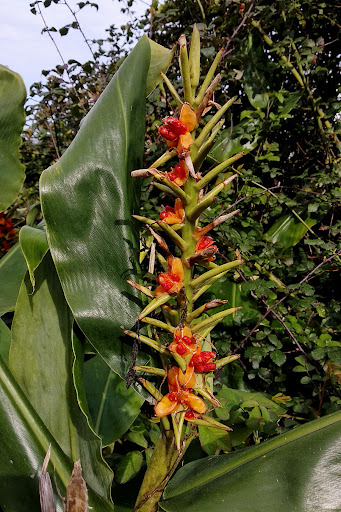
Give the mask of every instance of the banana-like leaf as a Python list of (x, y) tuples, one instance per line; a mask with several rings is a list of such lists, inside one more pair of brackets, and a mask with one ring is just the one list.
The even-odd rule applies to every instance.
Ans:
[(9, 369), (34, 408), (65, 454), (73, 460), (81, 460), (84, 477), (89, 486), (110, 504), (110, 489), (112, 474), (101, 457), (101, 443), (88, 426), (86, 418), (79, 408), (73, 384), (72, 373), (73, 356), (71, 338), (73, 319), (63, 294), (50, 254), (48, 253), (35, 272), (36, 288), (33, 294), (29, 276), (24, 279), (18, 298), (12, 328), (12, 338), (9, 357)]
[(8, 360), (8, 356), (11, 338), (11, 332), (10, 330), (5, 323), (0, 318), (0, 355), (3, 359), (6, 364), (7, 364)]
[(111, 370), (101, 357), (97, 355), (84, 365), (84, 384), (91, 415), (94, 424), (95, 430), (102, 438), (104, 445), (108, 445), (120, 438), (127, 431), (134, 421), (139, 413), (144, 400), (133, 388), (126, 389), (126, 385), (124, 380)]
[(287, 512), (303, 512), (328, 511), (339, 512), (341, 508), (340, 468), (341, 454), (341, 412), (337, 412), (306, 424), (258, 445), (226, 455), (202, 459), (188, 464), (179, 470), (166, 488), (161, 506), (167, 512), (202, 512), (210, 510), (221, 512), (228, 510), (235, 512), (262, 512), (266, 511)]
[(224, 130), (217, 136), (215, 144), (210, 153), (210, 156), (216, 161), (221, 162), (229, 158), (242, 150), (246, 154), (256, 148), (258, 144), (258, 136), (255, 135), (252, 139), (247, 132), (231, 137), (231, 132), (229, 128), (228, 130)]
[(23, 106), (26, 99), (26, 91), (24, 83), (20, 76), (5, 66), (0, 65), (0, 211), (4, 210), (13, 203), (22, 185), (25, 175), (25, 167), (19, 162), (19, 149), (21, 142), (20, 136), (22, 131), (25, 120), (25, 114)]
[[(242, 307), (242, 309), (234, 312), (221, 320), (220, 324), (226, 327), (230, 327), (234, 325), (239, 325), (243, 322), (259, 318), (259, 312), (256, 301), (249, 296), (249, 294), (244, 291), (242, 283), (235, 283), (227, 276), (225, 276), (213, 284), (203, 297), (204, 301), (207, 302), (214, 299), (219, 299), (228, 300), (229, 307), (233, 308), (238, 307)], [(220, 311), (222, 311), (227, 308), (225, 306), (208, 311), (209, 316), (210, 315)]]
[[(1, 420), (0, 439), (0, 507), (7, 512), (40, 512), (38, 482), (39, 475), (44, 457), (49, 445), (51, 445), (51, 457), (48, 469), (53, 482), (53, 475), (55, 475), (58, 487), (61, 493), (65, 496), (65, 488), (72, 472), (72, 463), (62, 450), (17, 384), (17, 383), (0, 356), (0, 416)], [(87, 483), (89, 494), (89, 503), (93, 508), (93, 512), (112, 512), (112, 505), (91, 488), (91, 484)], [(55, 495), (57, 503), (57, 512), (62, 512), (63, 508), (60, 499)]]
[(34, 272), (42, 260), (49, 248), (48, 246), (45, 232), (41, 229), (34, 228), (26, 225), (21, 228), (19, 236), (19, 240), (20, 246), (26, 261), (33, 290), (34, 292), (35, 285), (35, 281)]
[(304, 236), (307, 233), (308, 229), (315, 225), (319, 220), (319, 218), (314, 217), (306, 213), (300, 215), (304, 222), (302, 222), (292, 213), (288, 213), (288, 214), (281, 216), (265, 234), (264, 237), (266, 241), (277, 244), (285, 249), (296, 246)]
[(146, 80), (151, 56), (151, 48), (148, 38), (143, 37), (123, 64), (84, 121), (76, 138), (58, 162), (42, 173), (41, 181), (41, 197), (49, 245), (66, 298), (77, 322), (89, 340), (111, 368), (123, 377), (127, 366), (121, 364), (125, 354), (117, 356), (122, 328), (133, 325), (139, 311), (139, 302), (133, 289), (125, 281), (133, 278), (137, 252), (137, 227), (133, 225), (131, 216), (138, 211), (140, 182), (131, 178), (130, 171), (141, 166), (144, 142)]
[(25, 259), (19, 244), (15, 244), (10, 250), (0, 261), (0, 316), (15, 309), (15, 305), (21, 284), (27, 268)]

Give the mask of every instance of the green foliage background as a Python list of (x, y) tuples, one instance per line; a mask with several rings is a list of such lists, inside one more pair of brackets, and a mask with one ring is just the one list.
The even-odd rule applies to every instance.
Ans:
[[(37, 182), (42, 171), (59, 160), (79, 130), (82, 119), (90, 111), (112, 76), (118, 70), (136, 36), (146, 31), (159, 44), (171, 48), (181, 33), (190, 36), (194, 22), (199, 29), (203, 46), (201, 53), (202, 78), (219, 48), (225, 48), (226, 54), (219, 67), (222, 87), (215, 94), (215, 103), (222, 104), (233, 95), (238, 97), (210, 154), (207, 166), (240, 151), (246, 152), (235, 168), (240, 177), (207, 212), (207, 222), (236, 205), (241, 211), (229, 224), (219, 226), (214, 234), (222, 259), (234, 259), (234, 251), (239, 251), (245, 263), (240, 270), (216, 284), (202, 299), (221, 298), (244, 308), (225, 319), (214, 332), (213, 340), (221, 356), (236, 352), (241, 355), (241, 361), (227, 366), (214, 382), (223, 407), (214, 411), (217, 419), (233, 426), (233, 434), (224, 438), (202, 429), (186, 455), (185, 463), (247, 445), (258, 445), (263, 441), (312, 420), (341, 410), (341, 345), (339, 336), (341, 323), (339, 273), (341, 253), (339, 243), (341, 223), (337, 213), (340, 205), (340, 84), (338, 42), (340, 23), (338, 6), (314, 0), (268, 2), (264, 0), (242, 4), (236, 1), (186, 1), (153, 2), (152, 11), (119, 30), (110, 26), (107, 41), (92, 42), (93, 59), (83, 64), (73, 60), (45, 71), (46, 81), (33, 84), (29, 93), (40, 101), (27, 108), (29, 123), (22, 138), (21, 160), (26, 166), (26, 181), (17, 200), (5, 213), (15, 220), (18, 230), (26, 224), (37, 228), (42, 219)], [(98, 389), (87, 389), (90, 412), (104, 441), (108, 464), (116, 470), (113, 494), (118, 510), (131, 510), (131, 484), (137, 488), (158, 436), (159, 426), (149, 421), (151, 406), (146, 403), (135, 421), (142, 399), (133, 391), (127, 421), (119, 423), (114, 431), (109, 428), (113, 412), (109, 405), (111, 395), (123, 395), (122, 381), (110, 371), (105, 382), (98, 382)], [(161, 84), (147, 99), (145, 167), (162, 152), (156, 129), (172, 104), (169, 94)], [(1, 355), (7, 356), (12, 313), (25, 265), (21, 251), (17, 248), (0, 261), (0, 284), (9, 277), (2, 269), (6, 257), (19, 272), (11, 281), (12, 298), (3, 307), (0, 329), (0, 337), (7, 340)], [(170, 201), (146, 181), (142, 191), (141, 214), (155, 218), (155, 206)], [(104, 375), (103, 361), (95, 357), (85, 364), (85, 382), (92, 370)], [(176, 508), (176, 480), (166, 494), (165, 510)], [(166, 75), (182, 92), (176, 62)], [(103, 391), (107, 392), (103, 417), (98, 417), (98, 398)], [(147, 257), (141, 265), (144, 277), (155, 283), (147, 271)], [(142, 232), (143, 242), (148, 251), (150, 238)], [(71, 27), (60, 27), (60, 34), (66, 34)], [(195, 481), (189, 492), (196, 494)]]

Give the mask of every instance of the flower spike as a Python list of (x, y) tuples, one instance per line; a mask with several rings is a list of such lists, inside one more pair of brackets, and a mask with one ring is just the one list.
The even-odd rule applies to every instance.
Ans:
[[(163, 117), (158, 133), (168, 147), (167, 151), (147, 168), (133, 171), (132, 177), (154, 177), (153, 183), (159, 191), (175, 196), (174, 202), (161, 209), (159, 221), (140, 216), (133, 216), (146, 224), (163, 253), (157, 252), (155, 261), (163, 267), (157, 276), (158, 284), (153, 291), (132, 282), (130, 283), (148, 297), (149, 302), (137, 318), (155, 334), (148, 337), (133, 331), (125, 331), (130, 337), (141, 341), (161, 354), (162, 368), (134, 365), (136, 372), (146, 373), (162, 379), (159, 390), (142, 378), (137, 378), (157, 401), (154, 408), (155, 420), (161, 420), (162, 427), (168, 436), (172, 425), (173, 445), (180, 455), (186, 443), (184, 421), (191, 422), (191, 432), (198, 425), (226, 430), (231, 429), (214, 419), (207, 409), (207, 404), (211, 403), (215, 407), (222, 407), (214, 394), (212, 372), (237, 359), (238, 355), (228, 355), (220, 359), (213, 344), (208, 340), (209, 333), (217, 323), (240, 308), (231, 308), (206, 316), (205, 311), (224, 305), (228, 302), (217, 298), (194, 309), (195, 300), (227, 272), (243, 263), (238, 253), (235, 261), (217, 265), (214, 261), (219, 255), (218, 248), (213, 238), (207, 234), (220, 224), (234, 216), (239, 210), (221, 215), (206, 225), (202, 224), (201, 214), (211, 205), (221, 191), (236, 178), (238, 174), (233, 174), (211, 187), (211, 183), (230, 166), (243, 156), (241, 152), (216, 165), (210, 171), (204, 162), (214, 142), (214, 138), (224, 123), (224, 114), (236, 99), (232, 97), (223, 107), (214, 102), (214, 92), (221, 79), (221, 75), (215, 73), (223, 53), (219, 52), (194, 101), (195, 91), (199, 84), (200, 52), (199, 30), (194, 26), (191, 50), (188, 58), (186, 38), (183, 34), (179, 39), (180, 53), (180, 64), (184, 97), (182, 100), (166, 76), (162, 77), (177, 104), (177, 111)], [(214, 108), (218, 109), (202, 127), (198, 126), (207, 111)], [(205, 267), (205, 273), (196, 273), (196, 264)], [(160, 235), (161, 229), (168, 237), (167, 243)], [(165, 336), (159, 337), (158, 330), (162, 330)], [(166, 417), (171, 414), (171, 421)]]

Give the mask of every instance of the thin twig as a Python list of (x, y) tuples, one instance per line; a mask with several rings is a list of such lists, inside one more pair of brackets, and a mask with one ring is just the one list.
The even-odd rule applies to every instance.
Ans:
[(64, 0), (64, 4), (69, 10), (74, 18), (83, 37), (85, 42), (89, 49), (91, 53), (94, 60), (96, 61), (96, 58), (94, 53), (90, 45), (88, 40), (85, 35), (79, 22), (75, 12), (72, 9), (69, 5), (66, 0)]
[(41, 10), (39, 3), (37, 3), (37, 8), (45, 26), (45, 31), (47, 32), (59, 55), (63, 64), (65, 70), (70, 81), (71, 87), (79, 101), (79, 105), (85, 113), (86, 114), (87, 112), (78, 93), (76, 89), (73, 81), (70, 75), (68, 70), (68, 66), (65, 62), (63, 57), (59, 49), (57, 44), (51, 34), (48, 28), (48, 26), (44, 17)]
[(267, 310), (261, 318), (239, 344), (238, 347), (231, 353), (233, 354), (239, 350), (245, 343), (250, 336), (256, 331), (258, 327), (268, 315), (269, 313), (274, 311), (275, 308), (285, 300), (293, 293), (300, 289), (301, 285), (311, 279), (319, 268), (330, 261), (334, 258), (341, 255), (341, 250), (340, 250), (319, 264), (301, 280), (297, 286), (291, 290), (272, 306), (267, 308)]
[(59, 49), (57, 44), (51, 34), (48, 28), (48, 26), (44, 17), (41, 10), (39, 3), (36, 4), (40, 15), (42, 19), (45, 26), (45, 30), (50, 38), (57, 51), (64, 66), (67, 66)]
[(152, 36), (153, 26), (153, 1), (151, 1), (149, 9), (150, 13), (150, 24), (148, 36), (151, 40)]
[[(51, 140), (55, 149), (58, 160), (60, 158), (60, 154), (59, 151), (58, 146), (55, 139), (53, 135), (53, 130), (52, 132), (51, 127), (48, 122), (46, 118), (45, 120), (45, 124), (50, 135)], [(55, 129), (56, 137), (57, 135), (56, 131)]]
[(253, 0), (250, 5), (248, 9), (245, 13), (240, 23), (234, 31), (224, 47), (224, 52), (223, 50), (222, 58), (226, 56), (228, 52), (228, 48), (230, 45), (232, 41), (236, 36), (242, 27), (243, 27), (247, 20), (253, 8), (255, 1)]

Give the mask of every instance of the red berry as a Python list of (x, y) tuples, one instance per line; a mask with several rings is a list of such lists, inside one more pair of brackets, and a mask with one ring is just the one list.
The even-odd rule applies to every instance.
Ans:
[(183, 345), (179, 344), (176, 347), (176, 351), (179, 355), (183, 355), (186, 351), (186, 349)]
[(195, 365), (195, 359), (194, 361), (195, 356), (193, 356), (189, 362), (188, 365), (190, 367), (194, 367)]
[(165, 127), (166, 127), (178, 137), (181, 135), (185, 134), (187, 132), (187, 128), (185, 124), (175, 117), (170, 116), (165, 118), (162, 121)]
[(216, 368), (216, 364), (212, 362), (213, 363), (207, 363), (195, 365), (195, 371), (198, 372), (205, 372), (214, 371)]
[(160, 275), (158, 280), (160, 285), (163, 287), (166, 292), (167, 292), (172, 288), (173, 284), (171, 281), (167, 280), (161, 275)]
[(172, 392), (168, 393), (168, 399), (172, 402), (176, 401), (177, 399), (176, 394)]
[(187, 336), (183, 336), (182, 340), (186, 345), (190, 345), (192, 341), (192, 339), (191, 338)]
[(159, 131), (159, 134), (164, 138), (171, 141), (176, 141), (177, 137), (178, 138), (177, 134), (176, 134), (169, 129), (169, 128), (165, 126), (161, 126), (158, 131)]
[(197, 359), (198, 363), (205, 363), (209, 362), (209, 360), (215, 357), (215, 352), (203, 351), (199, 354), (198, 353)]
[(185, 414), (185, 418), (188, 419), (193, 419), (194, 417), (194, 413), (191, 411), (187, 411)]
[(180, 277), (176, 274), (171, 274), (170, 272), (169, 277), (170, 279), (175, 282), (180, 282)]

